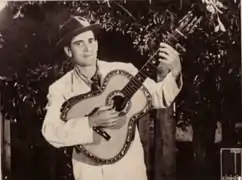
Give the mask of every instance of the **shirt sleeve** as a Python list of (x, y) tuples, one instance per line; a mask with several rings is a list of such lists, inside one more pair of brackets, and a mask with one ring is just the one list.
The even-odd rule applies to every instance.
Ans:
[(49, 91), (47, 98), (48, 98), (48, 103), (46, 107), (47, 111), (42, 127), (42, 133), (45, 139), (52, 145), (57, 148), (77, 145), (90, 143), (93, 142), (93, 129), (89, 126), (89, 122), (88, 117), (82, 117), (70, 119), (66, 122), (62, 121), (60, 118), (61, 113), (60, 110), (62, 105), (65, 100), (65, 98), (59, 93), (60, 89), (56, 87), (52, 86), (50, 86)]
[[(173, 77), (171, 72), (166, 75), (166, 76), (162, 81), (158, 82), (156, 82), (150, 78), (147, 78), (144, 83), (143, 85), (148, 89), (152, 96), (152, 104), (155, 109), (164, 108), (170, 107), (172, 103), (180, 92), (183, 85), (182, 77), (181, 75), (177, 81), (174, 77)], [(137, 75), (135, 74), (138, 73), (138, 70), (132, 63), (128, 63), (130, 64), (130, 71), (133, 75)]]

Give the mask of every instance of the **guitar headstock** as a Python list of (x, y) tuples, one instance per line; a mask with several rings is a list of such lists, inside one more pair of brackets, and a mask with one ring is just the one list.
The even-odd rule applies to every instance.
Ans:
[(193, 13), (195, 12), (191, 10), (191, 11), (188, 12), (178, 23), (178, 27), (176, 29), (177, 32), (181, 33), (181, 35), (185, 38), (187, 38), (188, 35), (193, 33), (194, 31), (198, 26), (203, 18), (203, 16), (199, 13)]
[(181, 45), (183, 44), (181, 41), (188, 38), (189, 35), (193, 33), (195, 29), (199, 26), (204, 16), (202, 10), (197, 8), (198, 7), (193, 7), (192, 10), (188, 11), (184, 17), (178, 21), (178, 25), (177, 26), (173, 31), (172, 33), (168, 33), (168, 35), (164, 40), (164, 42), (169, 44), (174, 47), (176, 47), (177, 50), (181, 52), (185, 52), (186, 51), (184, 47)]

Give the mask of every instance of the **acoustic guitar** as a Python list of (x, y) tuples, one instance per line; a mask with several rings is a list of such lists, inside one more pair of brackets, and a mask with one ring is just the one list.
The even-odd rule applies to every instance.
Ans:
[[(151, 108), (151, 95), (143, 84), (146, 79), (154, 67), (155, 69), (159, 61), (153, 57), (159, 52), (157, 50), (146, 63), (139, 69), (138, 73), (134, 76), (124, 70), (115, 70), (107, 74), (100, 89), (96, 91), (75, 96), (65, 101), (61, 110), (61, 118), (63, 121), (67, 121), (72, 118), (83, 117), (91, 113), (95, 107), (99, 107), (104, 105), (108, 105), (113, 102), (115, 110), (119, 112), (120, 119), (116, 125), (111, 127), (93, 127), (94, 133), (93, 137), (94, 141), (92, 143), (88, 144), (79, 145), (75, 147), (77, 151), (84, 154), (91, 162), (102, 164), (111, 164), (116, 162), (122, 158), (127, 152), (135, 135), (136, 123), (138, 119), (147, 113)], [(200, 14), (198, 17), (194, 11), (189, 11), (179, 22), (177, 28), (171, 33), (168, 36), (164, 41), (174, 47), (177, 42), (183, 38), (187, 38), (193, 31), (203, 18)]]

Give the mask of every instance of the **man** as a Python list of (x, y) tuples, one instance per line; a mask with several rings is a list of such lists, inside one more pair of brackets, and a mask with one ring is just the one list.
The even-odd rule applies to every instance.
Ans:
[[(93, 126), (102, 126), (109, 127), (116, 124), (118, 120), (118, 113), (110, 106), (105, 106), (101, 107), (94, 113), (85, 117), (74, 118), (64, 123), (60, 118), (60, 109), (63, 102), (69, 98), (78, 95), (89, 92), (92, 88), (94, 79), (100, 79), (100, 81), (111, 71), (117, 69), (123, 69), (135, 75), (138, 71), (131, 63), (111, 62), (102, 61), (97, 59), (98, 43), (95, 36), (99, 25), (90, 25), (86, 19), (76, 16), (72, 16), (69, 20), (64, 23), (60, 30), (62, 37), (58, 43), (63, 49), (68, 58), (72, 60), (76, 67), (51, 85), (49, 88), (47, 112), (43, 125), (42, 130), (43, 135), (49, 143), (58, 148), (72, 146), (89, 143), (93, 142)], [(136, 134), (130, 148), (125, 156), (116, 163), (108, 165), (92, 165), (85, 163), (85, 157), (80, 153), (73, 151), (72, 159), (74, 176), (76, 180), (147, 180), (146, 171), (144, 160), (144, 154), (137, 127)], [(155, 108), (164, 108), (170, 106), (173, 101), (180, 91), (182, 85), (181, 74), (181, 66), (178, 52), (167, 44), (161, 43), (159, 53), (161, 65), (167, 67), (170, 71), (166, 76), (162, 82), (156, 82), (148, 78), (144, 83), (152, 95), (152, 103)]]

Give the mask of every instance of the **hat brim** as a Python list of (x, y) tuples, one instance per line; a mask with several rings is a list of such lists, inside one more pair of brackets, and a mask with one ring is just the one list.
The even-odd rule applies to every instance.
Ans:
[(62, 47), (66, 45), (67, 45), (67, 43), (71, 41), (72, 38), (79, 34), (90, 30), (94, 32), (95, 35), (100, 31), (101, 27), (99, 24), (93, 24), (89, 26), (76, 29), (66, 35), (60, 39), (58, 41), (56, 44), (57, 47)]

